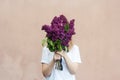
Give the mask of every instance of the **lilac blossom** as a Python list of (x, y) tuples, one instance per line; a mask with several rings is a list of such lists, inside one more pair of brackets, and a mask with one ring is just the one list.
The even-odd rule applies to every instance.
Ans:
[[(51, 45), (49, 42), (47, 43), (49, 43), (48, 46), (48, 47), (51, 51), (54, 51), (58, 50), (60, 49), (56, 48), (59, 44), (62, 48), (63, 51), (64, 49), (64, 48), (69, 46), (69, 44), (68, 44), (72, 37), (72, 35), (74, 35), (75, 34), (74, 29), (74, 21), (76, 20), (73, 19), (69, 21), (71, 22), (68, 22), (67, 18), (63, 15), (58, 16), (60, 17), (55, 16), (52, 21), (51, 24), (52, 25), (44, 25), (42, 26), (42, 30), (45, 30), (46, 34), (46, 36), (49, 40), (50, 41), (52, 41)], [(51, 49), (51, 47), (53, 47), (52, 50)]]

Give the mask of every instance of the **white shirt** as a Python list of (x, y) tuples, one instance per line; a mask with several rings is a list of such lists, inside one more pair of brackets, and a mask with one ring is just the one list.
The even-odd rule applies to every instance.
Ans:
[[(45, 80), (75, 80), (75, 75), (72, 75), (69, 71), (65, 62), (64, 58), (62, 58), (62, 62), (63, 70), (62, 71), (55, 69), (55, 65), (54, 64), (54, 68), (53, 68), (50, 76), (45, 78), (47, 79)], [(67, 53), (66, 53), (73, 63), (74, 62), (81, 63), (80, 53), (79, 48), (77, 45), (74, 45), (71, 50)], [(46, 47), (44, 47), (42, 51), (42, 56), (41, 63), (49, 64), (53, 58), (54, 52), (50, 52), (50, 50)]]

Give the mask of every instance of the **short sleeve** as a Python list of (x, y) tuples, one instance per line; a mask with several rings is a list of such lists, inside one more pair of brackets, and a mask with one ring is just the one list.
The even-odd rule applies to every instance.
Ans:
[(72, 56), (71, 59), (72, 57), (72, 62), (82, 63), (80, 55), (80, 51), (78, 46), (76, 45), (75, 44), (72, 52)]
[(45, 46), (42, 50), (42, 54), (41, 63), (45, 63), (48, 64), (49, 62), (49, 57), (48, 53), (49, 55), (47, 48)]

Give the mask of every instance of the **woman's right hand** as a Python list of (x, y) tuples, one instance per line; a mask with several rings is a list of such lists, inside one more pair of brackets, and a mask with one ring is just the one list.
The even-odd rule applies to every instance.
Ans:
[(61, 55), (60, 55), (55, 52), (55, 53), (53, 58), (55, 62), (61, 59)]
[(54, 57), (53, 55), (53, 60), (48, 64), (42, 64), (42, 72), (45, 77), (46, 77), (50, 76), (55, 63), (56, 63), (56, 61), (61, 59), (61, 56), (55, 52)]

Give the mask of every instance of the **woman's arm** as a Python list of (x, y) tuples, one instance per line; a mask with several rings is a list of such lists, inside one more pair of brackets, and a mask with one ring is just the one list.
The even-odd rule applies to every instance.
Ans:
[(72, 62), (69, 57), (65, 54), (63, 55), (65, 56), (63, 56), (66, 62), (68, 68), (71, 74), (75, 74), (77, 70), (78, 66), (78, 63)]
[(42, 63), (42, 72), (44, 76), (45, 77), (46, 77), (50, 76), (52, 69), (54, 65), (55, 62), (52, 58), (52, 61), (48, 64)]
[(69, 57), (68, 57), (66, 53), (62, 52), (56, 52), (64, 58), (68, 68), (71, 74), (75, 74), (77, 70), (78, 66), (78, 63), (72, 62)]
[(50, 75), (51, 73), (53, 68), (56, 61), (56, 60), (60, 60), (61, 56), (60, 58), (60, 55), (56, 54), (54, 54), (54, 56), (52, 60), (49, 64), (42, 63), (42, 72), (44, 76), (45, 77), (51, 76)]

